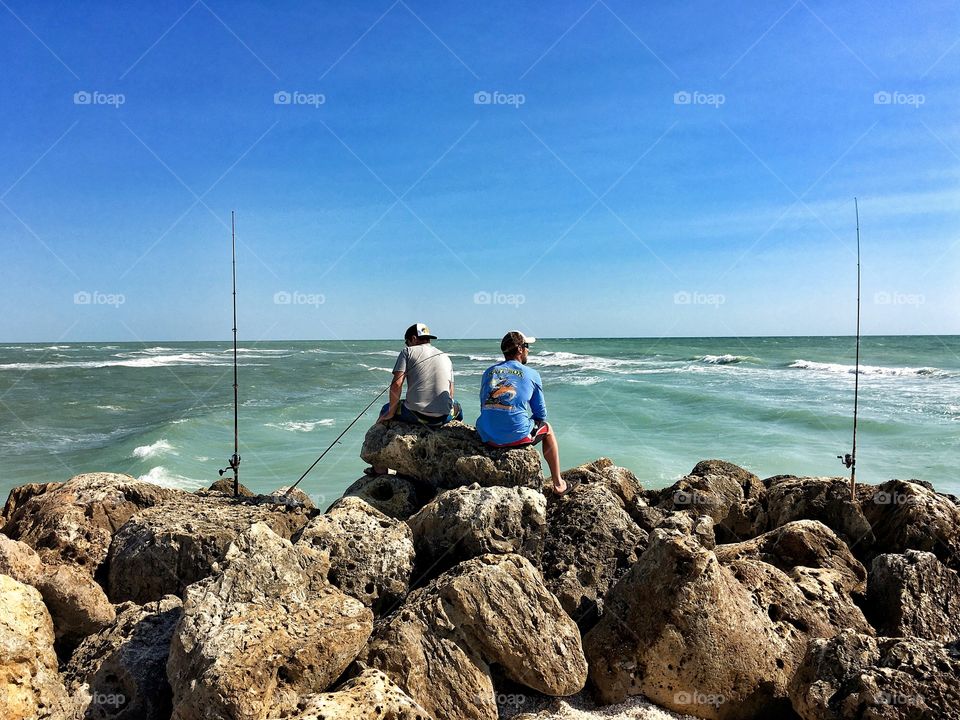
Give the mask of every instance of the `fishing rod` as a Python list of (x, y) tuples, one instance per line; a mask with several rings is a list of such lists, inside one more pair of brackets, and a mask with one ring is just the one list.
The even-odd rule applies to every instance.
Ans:
[(857, 325), (856, 348), (855, 386), (853, 425), (852, 452), (838, 457), (845, 466), (851, 471), (850, 478), (851, 501), (855, 501), (856, 482), (855, 478), (856, 468), (856, 445), (857, 435), (858, 401), (860, 342), (861, 291), (860, 239), (859, 217), (857, 200), (855, 196), (856, 229), (857, 243)]
[[(300, 483), (335, 445), (337, 445), (344, 436), (379, 399), (390, 389), (391, 385), (386, 385), (371, 401), (337, 437), (320, 455), (300, 477), (300, 478), (285, 491), (284, 495), (288, 496)], [(441, 351), (410, 365), (411, 367), (420, 362), (438, 357), (442, 355), (447, 355), (450, 351)]]
[(237, 327), (236, 290), (236, 261), (235, 212), (231, 211), (232, 264), (232, 278), (233, 288), (232, 292), (233, 308), (233, 383), (234, 405), (234, 451), (228, 462), (228, 467), (218, 471), (221, 478), (228, 469), (233, 471), (233, 491), (234, 497), (239, 496), (239, 469), (241, 458), (239, 454), (238, 433), (238, 370)]

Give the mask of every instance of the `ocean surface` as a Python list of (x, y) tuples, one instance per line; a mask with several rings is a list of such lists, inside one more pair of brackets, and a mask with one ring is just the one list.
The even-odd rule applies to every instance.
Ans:
[[(855, 341), (849, 337), (764, 338), (604, 339), (540, 339), (529, 360), (542, 374), (550, 419), (558, 433), (564, 468), (605, 455), (634, 471), (649, 488), (669, 485), (704, 458), (734, 461), (760, 475), (847, 475), (836, 455), (851, 451)], [(0, 345), (0, 500), (15, 484), (61, 480), (88, 471), (119, 471), (163, 485), (194, 489), (213, 483), (233, 450), (232, 350), (228, 343)], [(241, 343), (239, 356), (241, 481), (255, 491), (268, 491), (293, 482), (388, 382), (401, 341), (310, 342)], [(957, 466), (960, 431), (960, 336), (864, 337), (861, 352), (857, 478), (875, 484), (892, 478), (929, 480), (941, 491), (960, 494)], [(362, 473), (359, 446), (383, 399), (358, 422), (301, 484), (320, 506), (331, 501)], [(478, 385), (482, 371), (499, 358), (497, 341), (437, 341), (455, 365), (457, 395), (471, 424), (479, 411)]]

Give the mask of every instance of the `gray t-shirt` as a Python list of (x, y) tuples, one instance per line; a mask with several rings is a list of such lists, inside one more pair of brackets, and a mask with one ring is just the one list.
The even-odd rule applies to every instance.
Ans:
[(428, 415), (446, 416), (451, 413), (453, 405), (450, 389), (453, 379), (453, 369), (451, 359), (439, 349), (429, 344), (404, 347), (400, 353), (393, 370), (406, 373), (407, 393), (403, 403), (408, 409)]

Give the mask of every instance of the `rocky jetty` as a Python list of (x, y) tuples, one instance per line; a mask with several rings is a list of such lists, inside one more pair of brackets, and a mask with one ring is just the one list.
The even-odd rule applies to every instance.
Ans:
[(525, 717), (691, 717), (721, 720), (777, 719), (960, 719), (960, 505), (922, 482), (894, 480), (876, 486), (860, 485), (853, 500), (844, 478), (759, 477), (719, 459), (703, 461), (668, 489), (644, 488), (639, 478), (605, 458), (566, 471), (567, 495), (544, 494), (539, 456), (532, 448), (494, 452), (482, 446), (472, 428), (456, 423), (437, 431), (390, 422), (370, 429), (362, 446), (365, 460), (398, 473), (360, 478), (324, 511), (299, 493), (233, 494), (223, 481), (196, 493), (159, 488), (123, 475), (93, 473), (58, 482), (25, 485), (12, 490), (0, 517), (0, 701), (4, 718), (195, 720), (496, 720), (526, 713)]

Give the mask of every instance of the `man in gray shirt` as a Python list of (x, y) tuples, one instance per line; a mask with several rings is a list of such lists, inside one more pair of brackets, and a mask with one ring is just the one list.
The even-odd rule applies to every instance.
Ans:
[[(463, 416), (459, 403), (454, 401), (454, 380), (452, 363), (448, 355), (430, 344), (436, 338), (422, 322), (409, 327), (405, 334), (405, 347), (400, 353), (393, 370), (394, 378), (389, 389), (389, 403), (383, 406), (378, 422), (397, 420), (437, 427), (455, 419), (462, 420)], [(406, 398), (401, 400), (404, 381), (408, 384)]]

